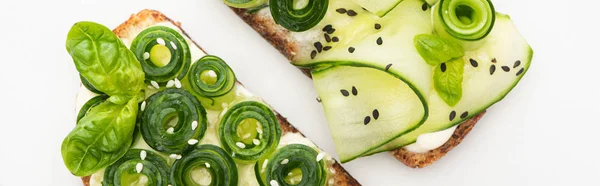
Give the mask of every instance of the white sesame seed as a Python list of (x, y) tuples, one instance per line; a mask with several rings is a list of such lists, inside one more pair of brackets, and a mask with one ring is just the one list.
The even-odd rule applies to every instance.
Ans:
[(217, 76), (216, 72), (212, 70), (209, 70), (207, 73), (208, 76), (212, 78), (216, 78)]
[(159, 84), (155, 81), (152, 81), (150, 82), (153, 87), (157, 89), (161, 89), (160, 88)]
[(331, 168), (328, 170), (333, 174), (337, 173), (336, 172), (335, 169)]
[(182, 85), (179, 79), (175, 78), (177, 79), (174, 79), (176, 89), (177, 88), (181, 88), (182, 86)]
[(177, 50), (177, 45), (173, 42), (171, 41), (170, 43), (173, 49)]
[(136, 171), (137, 173), (141, 173), (141, 172), (143, 168), (143, 164), (141, 163), (137, 163), (136, 166)]
[(244, 143), (240, 142), (236, 142), (236, 146), (238, 146), (238, 147), (243, 149), (244, 148), (246, 147)]
[(253, 144), (256, 145), (260, 145), (260, 140), (256, 139), (253, 139)]
[(330, 179), (329, 179), (328, 183), (329, 185), (333, 185), (334, 183), (334, 179), (332, 178)]
[(257, 132), (257, 133), (262, 134), (263, 133), (262, 128), (258, 127), (256, 128)]
[(146, 60), (150, 58), (150, 54), (147, 52), (146, 51), (143, 55), (144, 60)]
[(198, 126), (198, 122), (197, 121), (193, 121), (191, 124), (192, 130), (195, 130)]
[(263, 162), (262, 167), (261, 173), (262, 172), (264, 172), (266, 168), (268, 163), (268, 159), (267, 159)]
[(166, 85), (167, 88), (170, 88), (174, 86), (175, 84), (176, 83), (172, 80), (169, 80)]
[(169, 128), (165, 131), (170, 134), (173, 134), (174, 132), (174, 128), (172, 127)]
[(198, 140), (196, 139), (192, 139), (188, 140), (188, 142), (189, 145), (194, 145), (198, 143)]
[(182, 155), (177, 155), (176, 159), (178, 159), (178, 160), (182, 158)]
[(146, 101), (142, 102), (141, 107), (140, 106), (141, 111), (144, 111), (146, 106), (146, 102), (144, 102)]
[(160, 38), (156, 38), (158, 39), (156, 40), (158, 44), (163, 45), (163, 46), (167, 44), (165, 43), (164, 39)]
[(208, 168), (210, 168), (210, 164), (206, 162), (205, 161), (205, 166)]
[[(291, 172), (289, 172), (288, 175), (289, 176), (293, 175), (293, 173)], [(292, 180), (293, 180), (293, 179), (292, 178)]]
[(289, 163), (289, 159), (284, 159), (281, 163), (281, 164), (285, 164)]
[(248, 138), (252, 135), (250, 133), (247, 133), (243, 136), (241, 137), (244, 139)]
[(140, 156), (141, 160), (145, 160), (146, 156), (147, 156), (147, 152), (144, 150), (143, 149), (140, 153)]
[(320, 161), (324, 158), (325, 154), (322, 152), (321, 152), (317, 155), (316, 160), (316, 161)]
[(275, 180), (271, 180), (270, 183), (271, 186), (279, 186), (278, 182)]
[(169, 158), (170, 157), (172, 159), (177, 159), (177, 154), (170, 154)]
[(232, 157), (235, 157), (235, 153), (232, 153)]

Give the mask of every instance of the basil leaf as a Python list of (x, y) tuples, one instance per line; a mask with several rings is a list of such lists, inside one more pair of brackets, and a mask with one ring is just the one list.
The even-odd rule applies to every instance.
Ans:
[(100, 91), (112, 96), (123, 95), (128, 100), (139, 93), (143, 87), (144, 73), (140, 64), (134, 55), (111, 30), (100, 24), (89, 22), (79, 22), (74, 25), (69, 32), (67, 38), (66, 47), (73, 59), (77, 69), (84, 78), (94, 87)]
[(103, 102), (89, 110), (87, 114), (80, 120), (77, 125), (67, 136), (62, 143), (61, 150), (63, 160), (68, 169), (76, 176), (88, 176), (113, 163), (123, 156), (131, 145), (133, 132), (135, 127), (136, 119), (138, 108), (137, 99), (131, 99), (124, 105), (118, 105), (108, 101)]
[(454, 60), (447, 63), (443, 63), (438, 66), (435, 70), (434, 77), (434, 86), (436, 91), (443, 100), (450, 106), (455, 106), (459, 102), (462, 97), (462, 87), (464, 67), (464, 60), (461, 58), (459, 58)]
[(450, 61), (452, 59), (461, 57), (464, 55), (464, 51), (463, 47), (459, 44), (453, 41), (439, 37), (440, 36), (426, 34), (422, 34), (414, 37), (414, 44), (418, 52), (425, 61), (429, 64), (433, 66), (438, 65), (442, 63)]

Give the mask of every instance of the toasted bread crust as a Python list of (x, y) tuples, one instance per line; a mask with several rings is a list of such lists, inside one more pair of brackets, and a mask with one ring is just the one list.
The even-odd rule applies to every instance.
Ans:
[[(177, 25), (184, 35), (192, 40), (193, 43), (195, 45), (203, 51), (205, 51), (194, 41), (189, 36), (181, 27), (181, 23), (173, 21), (160, 12), (158, 11), (145, 9), (136, 14), (133, 14), (128, 20), (117, 27), (113, 31), (119, 38), (130, 37), (129, 33), (130, 34), (137, 34), (140, 30), (148, 27), (157, 23), (164, 22), (170, 22), (175, 25)], [(335, 181), (334, 185), (339, 186), (361, 186), (337, 161), (330, 166), (335, 170), (335, 174), (333, 177)], [(283, 134), (290, 133), (298, 133), (303, 136), (303, 134), (287, 121), (287, 119), (279, 114), (278, 112), (274, 111), (279, 121)], [(87, 177), (82, 177), (83, 184), (86, 186), (90, 186), (90, 176), (85, 176)]]
[[(257, 13), (253, 14), (246, 13), (246, 9), (231, 8), (235, 13), (254, 29), (264, 38), (269, 42), (291, 61), (295, 59), (297, 53), (299, 53), (298, 47), (299, 43), (293, 40), (289, 31), (278, 25), (274, 21), (271, 16), (265, 16)], [(438, 160), (459, 144), (470, 131), (480, 118), (484, 115), (485, 111), (475, 117), (466, 121), (458, 127), (451, 138), (443, 146), (425, 153), (413, 153), (401, 148), (389, 152), (400, 161), (412, 168), (422, 168), (433, 163)], [(300, 69), (306, 74), (310, 77), (310, 69)]]

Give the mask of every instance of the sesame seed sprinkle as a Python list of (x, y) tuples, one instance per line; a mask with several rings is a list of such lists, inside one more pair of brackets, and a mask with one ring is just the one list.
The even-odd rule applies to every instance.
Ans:
[(167, 88), (170, 88), (174, 86), (175, 84), (176, 83), (172, 80), (169, 80), (166, 85)]
[(496, 69), (496, 66), (495, 65), (491, 65), (489, 71), (491, 76), (492, 75), (493, 75)]
[(336, 9), (336, 13), (337, 12), (341, 14), (343, 14), (347, 12), (348, 11), (344, 8), (338, 8), (340, 9)]
[(349, 96), (349, 92), (347, 90), (343, 89), (339, 91), (343, 94), (342, 95), (346, 97)]
[(281, 164), (285, 164), (289, 163), (289, 159), (284, 159), (281, 163)]
[(252, 135), (250, 133), (247, 133), (243, 136), (241, 137), (244, 139), (248, 138)]
[(140, 107), (141, 111), (144, 111), (146, 106), (146, 102), (144, 101), (143, 101)]
[(181, 88), (182, 86), (182, 85), (179, 79), (175, 78), (177, 79), (174, 79), (176, 89), (177, 88)]
[(440, 66), (440, 68), (441, 72), (445, 72), (447, 69), (447, 67), (445, 63), (442, 63)]
[(331, 168), (329, 169), (330, 173), (335, 174), (336, 173), (335, 169)]
[(260, 172), (264, 172), (264, 170), (265, 170), (269, 160), (267, 159), (263, 162), (262, 167), (262, 171)]
[(178, 159), (178, 160), (182, 158), (182, 155), (177, 155), (176, 159)]
[(351, 90), (352, 90), (352, 94), (355, 96), (359, 95), (358, 94), (358, 91), (354, 85)]
[(150, 82), (153, 87), (157, 89), (161, 89), (160, 88), (159, 84), (155, 81), (152, 81)]
[(321, 53), (323, 49), (323, 44), (322, 46), (321, 42), (316, 42), (313, 44), (317, 51), (317, 52)]
[(330, 179), (329, 179), (328, 183), (329, 185), (333, 185), (334, 183), (334, 179), (332, 178)]
[(518, 60), (514, 63), (513, 68), (519, 67), (517, 66), (520, 66), (521, 62), (522, 61)]
[(377, 23), (374, 25), (375, 30), (376, 29), (377, 30), (381, 29), (381, 24)]
[(316, 49), (315, 51), (314, 49), (311, 53), (311, 59), (314, 59), (316, 57), (317, 53)]
[(524, 71), (524, 68), (522, 68), (517, 72), (516, 76), (517, 76), (521, 75)]
[(428, 9), (428, 5), (426, 1), (422, 6), (422, 10), (425, 11)]
[(332, 39), (333, 42), (339, 42), (339, 38), (336, 36), (335, 35)]
[(327, 51), (333, 48), (330, 46), (326, 46), (324, 47), (323, 48), (324, 51)]
[(324, 37), (327, 43), (328, 41), (328, 43), (331, 42), (331, 36), (330, 38), (329, 34), (325, 33), (324, 36)]
[(173, 134), (174, 132), (174, 128), (172, 127), (169, 128), (165, 131), (170, 134)]
[(192, 139), (188, 140), (188, 142), (189, 145), (194, 145), (198, 143), (198, 140), (196, 139)]
[(144, 60), (148, 60), (150, 58), (150, 54), (147, 52), (146, 51), (143, 55)]
[(349, 47), (348, 49), (349, 53), (354, 53), (355, 49), (354, 47)]
[(347, 15), (352, 17), (358, 15), (356, 14), (358, 13), (353, 10), (349, 10), (345, 13), (347, 13)]
[(465, 112), (461, 114), (460, 118), (462, 119), (466, 119), (464, 118), (468, 117), (469, 112), (467, 111), (465, 111)]
[(195, 130), (198, 126), (198, 122), (197, 121), (193, 121), (191, 124), (192, 131), (193, 130)]
[(385, 69), (387, 71), (389, 71), (390, 67), (394, 64), (392, 64), (391, 63), (387, 65)]
[(260, 140), (256, 139), (253, 139), (253, 144), (256, 145), (260, 145)]
[(333, 27), (331, 24), (329, 24), (325, 26), (322, 30), (322, 31), (326, 32), (334, 28)]
[(449, 120), (452, 121), (453, 121), (456, 116), (456, 111), (452, 111), (449, 116)]
[(241, 142), (236, 142), (236, 146), (238, 146), (238, 147), (243, 149), (247, 146), (243, 143)]
[(211, 167), (209, 163), (205, 162), (205, 166), (208, 168), (210, 168)]
[(322, 152), (321, 152), (317, 155), (316, 160), (316, 161), (320, 161), (324, 158), (325, 154)]
[(137, 163), (136, 166), (136, 171), (137, 173), (141, 173), (143, 169), (143, 164), (141, 163)]
[(377, 42), (378, 45), (382, 45), (383, 43), (383, 39), (380, 37), (379, 37), (376, 42)]
[(271, 186), (279, 186), (278, 182), (275, 180), (271, 180), (270, 183)]
[(157, 38), (156, 41), (158, 44), (165, 46), (166, 44), (164, 40), (165, 39), (159, 38)]
[(168, 156), (172, 159), (176, 159), (177, 158), (177, 154), (170, 154), (170, 156)]
[(144, 150), (143, 149), (140, 153), (140, 156), (141, 160), (145, 160), (146, 156), (147, 156), (147, 152)]
[(506, 66), (502, 66), (501, 68), (506, 72), (510, 72), (510, 67)]
[(478, 67), (478, 62), (476, 60), (472, 59), (469, 60), (471, 65), (474, 67)]
[(370, 123), (371, 119), (371, 117), (370, 116), (366, 116), (364, 119), (364, 125), (368, 125)]
[(170, 43), (173, 49), (177, 50), (177, 45), (173, 42), (171, 41)]

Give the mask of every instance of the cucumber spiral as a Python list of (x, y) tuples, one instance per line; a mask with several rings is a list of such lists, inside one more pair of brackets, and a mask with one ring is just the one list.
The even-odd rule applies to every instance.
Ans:
[(194, 186), (198, 185), (231, 186), (237, 185), (238, 179), (237, 167), (233, 159), (222, 149), (213, 145), (198, 145), (191, 151), (185, 154), (182, 159), (176, 160), (172, 167), (170, 177), (173, 186)]
[(435, 30), (440, 36), (448, 36), (463, 41), (477, 41), (483, 39), (491, 32), (495, 22), (495, 10), (493, 5), (490, 0), (440, 0), (440, 2), (435, 6), (433, 14)]
[(191, 63), (191, 54), (187, 43), (183, 36), (176, 31), (168, 27), (162, 26), (155, 26), (146, 29), (139, 34), (133, 41), (131, 45), (131, 49), (140, 63), (146, 76), (146, 80), (153, 81), (160, 83), (164, 83), (176, 78), (181, 79), (185, 76)]
[(146, 104), (141, 115), (140, 130), (143, 138), (148, 145), (154, 149), (161, 152), (173, 154), (181, 154), (184, 150), (192, 148), (203, 136), (207, 127), (207, 121), (206, 112), (197, 99), (188, 92), (182, 89), (168, 89), (159, 92), (149, 97), (142, 105)]
[(301, 144), (290, 144), (279, 149), (270, 157), (257, 162), (254, 170), (258, 180), (261, 185), (273, 185), (277, 182), (276, 184), (282, 186), (294, 185), (297, 186), (308, 186), (325, 185), (327, 177), (326, 161), (318, 159), (319, 153), (312, 148)]
[(326, 15), (329, 3), (329, 0), (269, 0), (270, 8), (272, 16), (277, 24), (282, 26), (291, 31), (298, 32), (306, 31), (312, 28), (318, 24)]
[(221, 109), (223, 103), (229, 103), (235, 99), (235, 92), (236, 76), (230, 67), (220, 58), (215, 56), (208, 55), (203, 57), (193, 64), (188, 75), (182, 82), (184, 87), (194, 94), (198, 96), (199, 99), (205, 107), (213, 109)]
[(151, 151), (139, 149), (130, 149), (124, 156), (115, 163), (106, 168), (102, 184), (106, 186), (136, 185), (145, 185), (166, 186), (168, 185), (169, 171), (169, 167), (166, 161), (162, 157)]
[(281, 129), (277, 118), (271, 109), (261, 103), (254, 101), (247, 101), (236, 104), (227, 110), (220, 122), (218, 130), (219, 139), (225, 151), (232, 155), (237, 160), (248, 163), (253, 163), (264, 156), (272, 153), (277, 146), (281, 135)]
[(85, 116), (89, 110), (101, 103), (109, 98), (107, 95), (98, 95), (87, 101), (80, 109), (76, 120), (78, 124), (79, 122), (79, 120)]
[(225, 4), (226, 4), (232, 7), (239, 8), (245, 8), (243, 9), (254, 8), (263, 5), (268, 1), (266, 0), (223, 0)]

